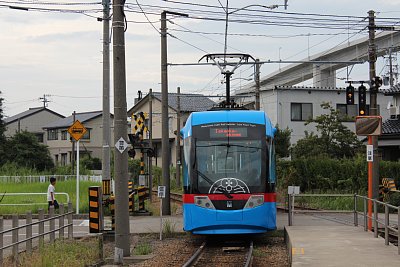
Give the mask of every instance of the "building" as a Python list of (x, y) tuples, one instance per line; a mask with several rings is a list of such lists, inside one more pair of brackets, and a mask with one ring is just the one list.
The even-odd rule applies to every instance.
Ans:
[[(260, 91), (260, 106), (268, 115), (274, 125), (278, 125), (280, 129), (288, 128), (292, 130), (291, 139), (292, 144), (305, 137), (305, 131), (317, 133), (316, 126), (312, 123), (306, 126), (305, 123), (309, 118), (314, 118), (328, 111), (323, 110), (320, 105), (324, 102), (329, 102), (332, 107), (353, 118), (358, 115), (358, 99), (357, 88), (355, 88), (355, 97), (354, 101), (355, 105), (346, 105), (346, 92), (345, 88), (326, 87), (283, 86), (275, 86), (273, 87), (262, 87)], [(389, 115), (387, 108), (387, 104), (392, 98), (380, 92), (377, 98), (380, 114), (384, 120), (388, 119)], [(237, 103), (247, 103), (250, 98), (254, 102), (254, 96), (248, 96), (248, 91), (243, 91), (245, 97), (241, 97), (240, 93), (235, 95)], [(342, 123), (354, 132), (355, 128), (354, 118)], [(369, 108), (369, 91), (367, 91), (367, 111)]]
[[(168, 120), (169, 142), (171, 150), (170, 164), (176, 167), (176, 133), (183, 127), (188, 117), (192, 112), (210, 110), (216, 103), (204, 96), (199, 94), (180, 94), (179, 98), (180, 108), (180, 126), (177, 127), (178, 94), (174, 93), (168, 93)], [(138, 99), (135, 104), (128, 112), (129, 117), (140, 112), (144, 112), (148, 113), (148, 117), (146, 119), (145, 124), (147, 128), (152, 129), (152, 137), (153, 147), (155, 151), (155, 156), (153, 159), (153, 165), (162, 167), (161, 149), (162, 123), (161, 119), (162, 103), (161, 101), (162, 97), (160, 92), (154, 92), (147, 95), (141, 99)], [(149, 141), (149, 133), (145, 137), (145, 141)], [(152, 118), (152, 126), (149, 125), (150, 115)], [(132, 122), (134, 127), (134, 122)]]
[(38, 139), (39, 143), (47, 144), (45, 137), (44, 139), (45, 132), (42, 127), (42, 126), (66, 117), (53, 111), (45, 107), (38, 107), (36, 108), (31, 108), (28, 110), (5, 119), (6, 130), (5, 135), (6, 137), (10, 137), (17, 133), (21, 131), (26, 131), (34, 134)]
[(383, 120), (382, 127), (382, 134), (378, 140), (378, 145), (382, 154), (382, 160), (400, 161), (400, 84), (397, 84), (388, 89), (384, 90), (385, 95), (392, 97), (389, 105), (389, 118)]
[[(72, 141), (68, 132), (68, 128), (73, 124), (74, 120), (73, 115), (48, 123), (42, 126), (45, 131), (45, 138), (51, 155), (56, 165), (60, 165), (62, 166), (70, 164), (72, 160), (76, 158), (74, 145), (76, 144)], [(86, 134), (80, 139), (80, 149), (79, 147), (80, 156), (90, 155), (92, 157), (102, 158), (102, 135), (103, 137), (102, 128), (102, 111), (92, 111), (94, 112), (75, 113), (75, 120), (79, 120), (87, 130)], [(110, 125), (113, 125), (113, 115), (110, 115), (111, 121)], [(113, 131), (111, 131), (111, 143), (113, 143)]]

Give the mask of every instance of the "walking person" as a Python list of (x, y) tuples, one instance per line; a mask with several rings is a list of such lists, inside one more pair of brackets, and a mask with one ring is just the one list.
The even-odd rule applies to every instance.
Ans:
[(48, 207), (48, 211), (50, 208), (50, 206), (54, 206), (55, 209), (58, 209), (59, 207), (59, 205), (56, 199), (55, 198), (55, 189), (56, 179), (55, 177), (51, 177), (50, 179), (50, 183), (48, 187), (47, 193)]

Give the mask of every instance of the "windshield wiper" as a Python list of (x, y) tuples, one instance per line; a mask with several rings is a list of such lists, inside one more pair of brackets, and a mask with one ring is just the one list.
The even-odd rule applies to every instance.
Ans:
[[(218, 185), (216, 189), (224, 194), (227, 198), (232, 199), (233, 197), (225, 188), (220, 185)], [(199, 175), (206, 181), (211, 185), (213, 185), (213, 183), (210, 178), (209, 179), (206, 175), (199, 171), (200, 170), (195, 169), (195, 172)]]

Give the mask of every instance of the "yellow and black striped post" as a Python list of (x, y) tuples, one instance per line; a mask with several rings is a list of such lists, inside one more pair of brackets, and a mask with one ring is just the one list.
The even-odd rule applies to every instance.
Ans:
[(99, 233), (102, 231), (103, 225), (102, 218), (103, 220), (102, 211), (102, 191), (100, 186), (93, 186), (89, 187), (89, 232), (92, 233)]
[(111, 180), (109, 179), (107, 180), (103, 180), (102, 183), (102, 188), (103, 196), (107, 196), (111, 195)]
[(145, 206), (145, 200), (148, 195), (147, 192), (147, 187), (143, 186), (139, 186), (138, 189), (138, 197), (139, 203), (138, 201), (139, 208), (139, 212), (144, 212), (146, 211)]
[(134, 212), (134, 193), (133, 182), (131, 181), (129, 181), (128, 184), (129, 201), (129, 212)]
[(109, 199), (110, 201), (110, 205), (111, 221), (111, 230), (114, 231), (115, 231), (115, 196), (113, 195), (111, 195)]

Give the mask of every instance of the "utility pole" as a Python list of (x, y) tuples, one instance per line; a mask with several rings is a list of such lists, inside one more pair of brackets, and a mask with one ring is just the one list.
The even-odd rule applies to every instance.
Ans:
[(260, 63), (259, 59), (256, 59), (255, 62), (255, 86), (256, 84), (255, 91), (255, 108), (256, 110), (260, 110)]
[(170, 151), (169, 147), (168, 114), (168, 87), (167, 64), (167, 44), (166, 11), (161, 12), (161, 63), (162, 103), (162, 183), (166, 188), (166, 197), (162, 204), (162, 213), (165, 215), (170, 215), (170, 188), (169, 165)]
[(170, 167), (169, 169), (170, 159), (169, 132), (168, 129), (169, 128), (168, 113), (169, 106), (168, 105), (168, 84), (167, 61), (167, 38), (166, 15), (170, 14), (187, 17), (189, 15), (170, 11), (163, 11), (161, 14), (161, 80), (162, 102), (162, 183), (166, 188), (166, 197), (162, 204), (162, 215), (171, 215), (170, 204)]
[[(114, 82), (114, 140), (117, 145), (121, 139), (122, 145), (126, 145), (127, 135), (127, 114), (126, 91), (125, 41), (124, 32), (125, 27), (124, 18), (124, 0), (113, 0), (113, 20), (112, 24), (113, 32), (113, 64), (114, 68), (113, 72)], [(115, 194), (115, 247), (114, 264), (123, 264), (123, 256), (130, 256), (130, 242), (129, 219), (128, 181), (128, 154), (126, 149), (122, 151), (116, 149), (114, 155)]]
[(389, 80), (390, 88), (392, 88), (394, 84), (393, 81), (393, 70), (392, 53), (392, 47), (390, 47), (389, 50)]
[[(378, 89), (372, 82), (376, 76), (376, 58), (375, 35), (375, 31), (376, 27), (375, 22), (375, 13), (372, 9), (368, 12), (369, 18), (369, 78), (371, 82), (370, 93), (370, 108), (369, 115), (371, 116), (378, 115), (377, 108), (377, 93)], [(373, 145), (373, 158), (372, 168), (372, 180), (371, 184), (372, 188), (372, 195), (368, 197), (372, 198), (377, 199), (379, 194), (379, 166), (378, 143), (378, 136), (369, 136), (368, 142)]]
[(180, 153), (181, 155), (180, 144), (180, 120), (181, 116), (180, 99), (180, 87), (177, 87), (177, 120), (176, 147), (176, 183), (179, 188), (180, 186), (180, 178), (181, 174), (180, 170), (181, 162)]
[[(110, 0), (103, 0), (102, 4), (104, 8), (103, 13), (103, 112), (102, 116), (103, 136), (102, 163), (102, 180), (108, 184), (107, 188), (111, 188), (110, 156), (111, 129), (110, 124), (110, 60), (109, 37), (109, 32), (110, 10)], [(103, 194), (108, 192), (103, 191)]]
[[(150, 87), (149, 94), (149, 129), (149, 144), (150, 148), (154, 150), (153, 148), (152, 127), (153, 120), (152, 101), (152, 90)], [(149, 174), (149, 190), (150, 190), (149, 194), (150, 202), (152, 202), (152, 194), (153, 182), (152, 169), (152, 165), (153, 157), (148, 157), (148, 162), (149, 162), (148, 166)]]
[[(74, 138), (70, 137), (71, 142), (72, 144), (71, 161), (72, 173), (74, 173), (75, 154), (75, 143)], [(76, 118), (76, 112), (75, 110), (72, 114), (72, 121), (71, 125), (75, 122)]]
[(50, 102), (47, 97), (51, 95), (45, 94), (44, 93), (43, 97), (40, 97), (39, 100), (43, 100), (40, 102), (43, 102), (43, 108), (45, 108), (49, 105), (46, 103), (49, 103)]

